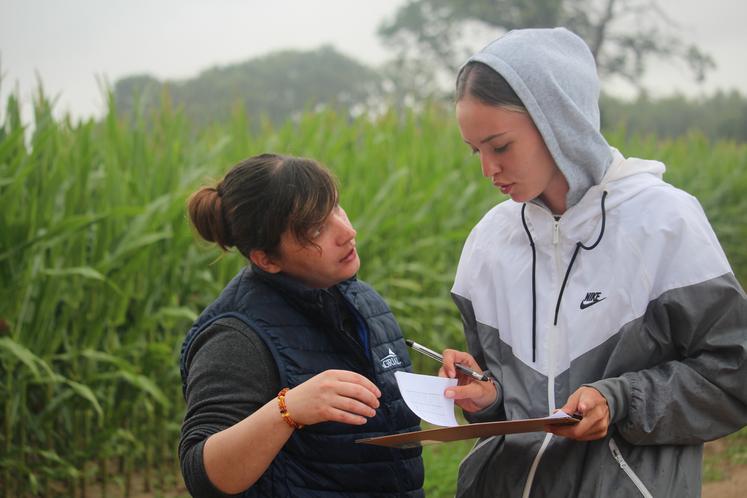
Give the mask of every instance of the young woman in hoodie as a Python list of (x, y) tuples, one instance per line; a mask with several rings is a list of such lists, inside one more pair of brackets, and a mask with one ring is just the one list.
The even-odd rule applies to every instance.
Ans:
[(419, 420), (403, 403), (393, 373), (412, 368), (399, 326), (385, 302), (371, 287), (355, 278), (360, 265), (355, 242), (356, 233), (339, 202), (335, 180), (326, 169), (311, 159), (265, 154), (247, 159), (232, 168), (217, 185), (200, 189), (189, 200), (189, 215), (200, 236), (224, 249), (235, 247), (249, 262), (195, 321), (183, 344), (180, 364), (187, 409), (183, 423), (179, 451), (183, 476), (191, 494), (196, 497), (221, 497), (225, 496), (294, 498), (313, 497), (423, 497), (423, 467), (420, 448), (397, 450), (354, 443), (356, 439), (419, 429)]
[[(458, 497), (515, 496), (700, 496), (703, 442), (729, 434), (747, 424), (747, 299), (697, 199), (663, 181), (663, 163), (625, 157), (600, 134), (598, 99), (599, 86), (594, 60), (584, 41), (564, 28), (511, 31), (471, 57), (458, 73), (456, 89), (456, 116), (464, 141), (479, 158), (483, 175), (510, 198), (496, 206), (474, 227), (464, 246), (451, 293), (462, 315), (469, 353), (446, 349), (441, 374), (459, 378), (459, 386), (446, 390), (472, 422), (547, 416), (558, 409), (584, 417), (578, 425), (480, 440), (459, 467)], [(455, 372), (454, 362), (490, 372), (494, 382), (476, 382)]]

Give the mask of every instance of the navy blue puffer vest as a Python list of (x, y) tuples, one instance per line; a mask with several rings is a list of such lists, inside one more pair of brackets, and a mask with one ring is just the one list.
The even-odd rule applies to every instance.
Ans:
[(400, 450), (354, 443), (356, 439), (419, 429), (419, 420), (406, 406), (401, 398), (394, 375), (397, 370), (412, 370), (407, 349), (397, 322), (383, 299), (368, 285), (354, 278), (337, 285), (360, 329), (367, 333), (369, 349), (365, 351), (357, 341), (343, 332), (338, 300), (327, 290), (306, 288), (290, 277), (246, 268), (233, 279), (215, 302), (205, 309), (188, 333), (183, 345), (180, 363), (183, 381), (187, 378), (184, 360), (195, 337), (215, 320), (229, 316), (239, 318), (262, 338), (274, 357), (282, 385), (291, 388), (328, 369), (343, 369), (356, 372), (368, 378), (378, 386), (382, 393), (376, 415), (361, 426), (329, 422), (312, 425), (296, 431), (257, 483), (244, 493), (242, 497), (422, 497), (423, 467), (420, 447)]

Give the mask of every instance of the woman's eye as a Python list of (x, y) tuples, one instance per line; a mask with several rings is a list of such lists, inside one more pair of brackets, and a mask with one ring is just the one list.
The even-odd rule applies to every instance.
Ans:
[(496, 147), (493, 149), (494, 153), (498, 153), (499, 154), (504, 152), (509, 149), (509, 144), (507, 144), (500, 147)]
[(474, 155), (478, 154), (479, 152), (479, 150), (475, 148), (471, 148), (471, 154)]

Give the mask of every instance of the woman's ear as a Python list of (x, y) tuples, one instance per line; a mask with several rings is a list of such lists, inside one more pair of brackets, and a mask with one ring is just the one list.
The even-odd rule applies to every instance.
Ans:
[(265, 251), (257, 249), (252, 249), (249, 254), (249, 258), (254, 265), (269, 273), (277, 273), (282, 270), (281, 266)]

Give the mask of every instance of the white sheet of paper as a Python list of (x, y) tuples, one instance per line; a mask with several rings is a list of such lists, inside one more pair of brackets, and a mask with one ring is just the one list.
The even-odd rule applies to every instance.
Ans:
[(547, 417), (547, 418), (551, 419), (558, 418), (565, 418), (571, 416), (561, 410), (558, 410), (558, 411)]
[(398, 371), (395, 375), (403, 399), (411, 410), (423, 420), (432, 424), (442, 426), (454, 426), (459, 425), (454, 414), (454, 400), (445, 398), (444, 393), (445, 388), (457, 385), (457, 379), (453, 379)]

